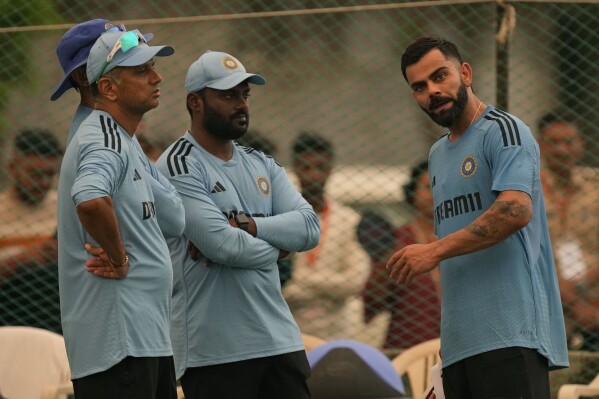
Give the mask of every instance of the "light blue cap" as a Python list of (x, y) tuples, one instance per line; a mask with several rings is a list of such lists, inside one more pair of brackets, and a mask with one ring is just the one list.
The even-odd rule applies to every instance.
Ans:
[[(169, 56), (174, 53), (174, 49), (169, 46), (149, 46), (142, 41), (138, 46), (131, 48), (127, 52), (117, 51), (112, 59), (105, 69), (103, 73), (104, 74), (117, 67), (132, 67), (144, 64), (156, 56)], [(102, 69), (106, 63), (106, 59), (116, 44), (123, 34), (123, 32), (106, 32), (97, 39), (90, 51), (87, 61), (87, 65), (86, 72), (89, 83), (98, 82)]]
[(251, 84), (264, 85), (266, 82), (262, 76), (255, 74), (247, 73), (245, 68), (238, 59), (224, 52), (212, 51), (207, 51), (197, 60), (191, 65), (187, 73), (185, 84), (185, 88), (187, 93), (197, 92), (207, 87), (218, 90), (228, 90), (247, 80)]

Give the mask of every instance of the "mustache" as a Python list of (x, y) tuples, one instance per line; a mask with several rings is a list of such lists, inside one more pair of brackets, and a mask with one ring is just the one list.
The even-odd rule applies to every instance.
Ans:
[(444, 96), (433, 96), (431, 99), (428, 110), (431, 112), (435, 108), (439, 106), (454, 100), (453, 98)]
[(231, 116), (231, 120), (232, 119), (242, 116), (248, 118), (249, 118), (249, 113), (244, 111), (239, 111)]

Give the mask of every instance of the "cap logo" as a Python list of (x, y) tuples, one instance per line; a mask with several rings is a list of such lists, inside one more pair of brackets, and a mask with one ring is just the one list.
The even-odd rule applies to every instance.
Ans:
[(114, 27), (112, 23), (109, 22), (104, 25), (104, 30), (107, 31), (111, 28), (113, 28)]
[(237, 69), (239, 66), (236, 60), (229, 56), (226, 56), (222, 58), (221, 62), (222, 64), (226, 69), (233, 70)]

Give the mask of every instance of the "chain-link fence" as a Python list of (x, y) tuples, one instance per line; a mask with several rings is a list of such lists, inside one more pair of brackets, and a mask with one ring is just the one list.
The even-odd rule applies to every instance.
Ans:
[[(421, 34), (437, 34), (459, 44), (463, 58), (473, 66), (475, 91), (482, 100), (510, 111), (527, 123), (542, 142), (544, 191), (561, 282), (574, 367), (562, 374), (564, 381), (586, 382), (599, 371), (593, 352), (599, 352), (599, 217), (597, 187), (599, 180), (599, 113), (597, 109), (599, 65), (599, 1), (493, 1), (259, 0), (140, 2), (132, 1), (32, 0), (2, 3), (0, 17), (0, 118), (3, 171), (2, 234), (2, 314), (5, 323), (30, 324), (59, 330), (54, 240), (55, 196), (52, 191), (38, 202), (30, 200), (27, 187), (46, 187), (55, 169), (28, 154), (15, 154), (14, 141), (23, 130), (53, 131), (63, 147), (79, 97), (73, 89), (52, 103), (48, 97), (63, 73), (54, 52), (60, 37), (75, 23), (101, 17), (154, 34), (152, 44), (171, 44), (176, 55), (156, 61), (162, 77), (160, 107), (145, 115), (142, 132), (150, 150), (158, 151), (189, 127), (183, 84), (188, 66), (206, 50), (221, 50), (237, 56), (250, 72), (258, 72), (267, 79), (267, 85), (252, 88), (251, 129), (270, 149), (298, 182), (302, 181), (297, 138), (305, 132), (312, 134), (312, 144), (330, 142), (334, 166), (327, 185), (328, 202), (318, 202), (318, 188), (311, 199), (328, 229), (317, 251), (297, 256), (291, 265), (281, 265), (292, 272), (283, 289), (303, 330), (324, 338), (351, 337), (379, 346), (391, 353), (438, 334), (440, 287), (435, 273), (408, 289), (394, 287), (382, 278), (380, 268), (391, 251), (407, 243), (433, 239), (418, 210), (426, 193), (418, 179), (410, 179), (415, 165), (426, 159), (429, 147), (442, 132), (415, 104), (400, 72), (400, 57), (407, 44)], [(32, 177), (26, 173), (36, 161), (45, 166)], [(540, 122), (548, 131), (541, 135)], [(562, 113), (571, 118), (560, 122)]]

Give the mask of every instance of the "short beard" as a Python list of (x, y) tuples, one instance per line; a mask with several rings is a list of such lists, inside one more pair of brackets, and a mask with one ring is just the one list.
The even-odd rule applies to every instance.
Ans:
[[(249, 114), (243, 112), (247, 119), (248, 123), (242, 127), (235, 127), (230, 121), (208, 105), (207, 102), (202, 99), (204, 107), (204, 127), (206, 131), (215, 137), (228, 140), (236, 140), (242, 137), (246, 133), (249, 126)], [(239, 112), (231, 117), (239, 116)]]
[(428, 109), (436, 108), (435, 107), (448, 101), (453, 101), (453, 106), (447, 110), (443, 110), (438, 113), (434, 113), (422, 107), (421, 107), (435, 123), (446, 128), (449, 128), (455, 125), (457, 121), (461, 118), (464, 113), (468, 100), (468, 95), (466, 87), (462, 81), (462, 83), (457, 94), (457, 98), (436, 96), (432, 98)]

